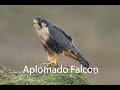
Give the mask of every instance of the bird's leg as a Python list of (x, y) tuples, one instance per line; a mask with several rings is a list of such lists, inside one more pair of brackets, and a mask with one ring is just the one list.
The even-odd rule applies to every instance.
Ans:
[(53, 53), (48, 52), (48, 61), (47, 66), (52, 65), (50, 64), (54, 64), (56, 67), (57, 63), (57, 55)]
[(47, 64), (49, 65), (52, 64), (55, 64), (56, 67), (57, 63), (56, 59), (52, 59), (50, 60), (49, 61)]
[(47, 67), (52, 64), (54, 64), (56, 67), (57, 63), (56, 59), (52, 59), (50, 60), (46, 63), (43, 63), (43, 65), (47, 65)]

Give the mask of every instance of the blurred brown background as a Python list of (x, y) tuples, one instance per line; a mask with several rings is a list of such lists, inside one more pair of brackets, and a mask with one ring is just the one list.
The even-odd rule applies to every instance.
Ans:
[[(14, 70), (23, 71), (24, 66), (26, 65), (30, 67), (34, 67), (35, 65), (39, 65), (42, 63), (47, 62), (46, 52), (45, 51), (42, 45), (39, 41), (37, 34), (32, 24), (33, 18), (36, 16), (42, 16), (55, 25), (60, 27), (61, 28), (71, 36), (74, 40), (76, 46), (80, 51), (83, 56), (88, 60), (93, 67), (98, 67), (99, 69), (99, 73), (95, 75), (96, 74), (87, 74), (87, 76), (91, 82), (94, 82), (91, 84), (120, 84), (120, 6), (110, 6), (98, 5), (100, 6), (94, 5), (95, 6), (89, 5), (74, 6), (70, 5), (69, 6), (61, 5), (28, 5), (23, 5), (16, 6), (18, 5), (11, 6), (1, 5), (0, 8), (0, 64), (6, 66), (6, 67)], [(66, 57), (61, 57), (58, 62), (61, 64), (74, 65), (79, 66), (80, 64), (78, 62)]]

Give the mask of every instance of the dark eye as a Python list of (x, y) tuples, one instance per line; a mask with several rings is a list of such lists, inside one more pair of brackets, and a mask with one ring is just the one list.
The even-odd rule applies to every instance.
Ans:
[(39, 21), (40, 23), (40, 19), (36, 19)]

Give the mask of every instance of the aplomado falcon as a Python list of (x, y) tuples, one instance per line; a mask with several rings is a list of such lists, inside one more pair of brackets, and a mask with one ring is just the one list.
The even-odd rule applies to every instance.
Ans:
[(53, 25), (44, 18), (39, 16), (38, 16), (34, 18), (33, 23), (35, 29), (37, 33), (42, 44), (47, 52), (48, 60), (48, 65), (51, 64), (55, 64), (56, 66), (57, 62), (58, 61), (56, 61), (60, 55), (68, 56), (69, 57), (73, 58), (73, 59), (78, 61), (85, 67), (89, 68), (89, 62), (84, 58), (83, 57), (80, 53), (79, 51), (75, 46), (72, 38), (60, 28)]

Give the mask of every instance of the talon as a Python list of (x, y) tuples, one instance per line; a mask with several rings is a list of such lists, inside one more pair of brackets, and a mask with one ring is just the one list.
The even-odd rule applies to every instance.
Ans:
[(56, 67), (57, 64), (56, 59), (52, 59), (54, 60), (49, 60), (51, 61), (47, 62), (47, 66), (52, 65), (50, 64), (55, 64)]

